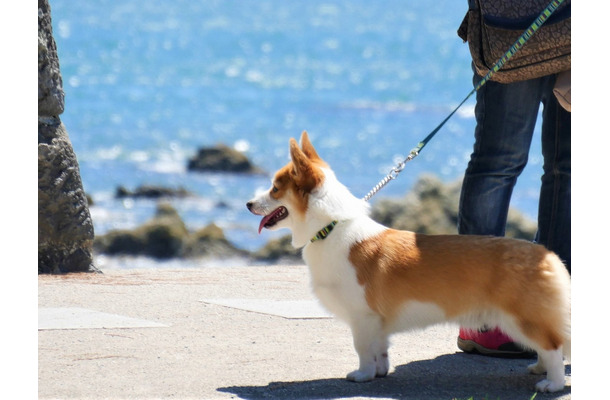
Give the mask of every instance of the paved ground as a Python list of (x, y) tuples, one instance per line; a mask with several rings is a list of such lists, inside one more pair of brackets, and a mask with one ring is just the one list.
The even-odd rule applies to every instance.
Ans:
[[(462, 354), (456, 347), (457, 327), (443, 326), (394, 336), (390, 350), (391, 371), (388, 377), (361, 384), (347, 382), (343, 377), (357, 366), (357, 357), (352, 347), (350, 332), (344, 324), (327, 316), (310, 295), (308, 272), (304, 266), (284, 267), (209, 268), (205, 269), (107, 271), (103, 274), (82, 274), (62, 276), (39, 276), (38, 392), (40, 398), (177, 399), (334, 399), (338, 398), (413, 399), (530, 399), (538, 377), (526, 374), (527, 360), (507, 360)], [(562, 393), (537, 395), (535, 399), (571, 399), (570, 376), (568, 385)]]

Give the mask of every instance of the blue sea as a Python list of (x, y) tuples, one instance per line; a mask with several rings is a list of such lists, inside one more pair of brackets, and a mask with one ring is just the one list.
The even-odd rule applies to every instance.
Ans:
[[(115, 229), (136, 227), (152, 217), (157, 203), (151, 200), (115, 200), (115, 189), (121, 185), (133, 190), (144, 183), (187, 189), (197, 196), (171, 201), (191, 230), (214, 222), (224, 229), (227, 238), (239, 247), (252, 251), (288, 231), (257, 233), (259, 218), (248, 214), (245, 204), (257, 189), (269, 187), (271, 173), (288, 161), (288, 139), (307, 129), (321, 156), (329, 161), (340, 180), (359, 196), (363, 196), (400, 160), (450, 113), (473, 88), (468, 48), (455, 33), (467, 9), (467, 1), (443, 0), (432, 2), (408, 0), (325, 0), (291, 1), (280, 0), (140, 1), (135, 0), (83, 2), (50, 0), (67, 108), (61, 118), (67, 129), (79, 162), (84, 187), (95, 203), (91, 208), (96, 236)], [(473, 145), (474, 99), (469, 100), (415, 160), (408, 164), (403, 173), (370, 201), (404, 196), (422, 173), (434, 173), (449, 183), (462, 177)], [(187, 161), (201, 146), (212, 146), (221, 142), (241, 151), (270, 176), (187, 172)], [(512, 205), (535, 220), (542, 163), (538, 126), (527, 167), (514, 192)], [(129, 265), (105, 259), (102, 264), (121, 268)], [(163, 266), (151, 260), (139, 260), (137, 265)]]

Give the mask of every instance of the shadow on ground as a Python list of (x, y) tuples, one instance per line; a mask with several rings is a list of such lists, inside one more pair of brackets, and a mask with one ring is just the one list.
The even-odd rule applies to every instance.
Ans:
[[(285, 382), (272, 382), (265, 386), (237, 386), (218, 388), (218, 391), (230, 393), (244, 399), (329, 399), (363, 397), (368, 398), (412, 399), (424, 400), (453, 399), (472, 399), (529, 400), (534, 394), (534, 385), (541, 377), (529, 374), (525, 368), (533, 360), (498, 359), (461, 353), (443, 355), (431, 360), (416, 361), (396, 367), (394, 371), (386, 377), (365, 383), (353, 383), (340, 378)], [(565, 396), (570, 397), (571, 387), (567, 385), (564, 390), (558, 393), (537, 395), (535, 399), (557, 399)], [(566, 374), (571, 375), (571, 366), (566, 366)]]

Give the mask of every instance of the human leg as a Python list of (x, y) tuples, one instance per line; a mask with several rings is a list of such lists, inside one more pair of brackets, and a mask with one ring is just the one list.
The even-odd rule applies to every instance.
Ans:
[(557, 254), (566, 265), (567, 269), (571, 272), (571, 114), (561, 107), (552, 92), (555, 77), (548, 77), (542, 101), (544, 105), (542, 129), (542, 151), (544, 160), (538, 214), (538, 230), (535, 241), (543, 245)]
[[(508, 84), (502, 84), (491, 81), (477, 91), (475, 142), (473, 151), (465, 173), (460, 199), (458, 219), (458, 233), (463, 234), (479, 234), (500, 236), (504, 235), (510, 199), (518, 177), (527, 163), (529, 150), (539, 108), (541, 91), (538, 79)], [(474, 82), (478, 82), (480, 78), (475, 74)]]

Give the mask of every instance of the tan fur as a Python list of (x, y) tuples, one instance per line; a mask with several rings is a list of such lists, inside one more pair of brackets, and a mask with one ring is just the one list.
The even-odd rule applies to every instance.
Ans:
[(565, 278), (565, 268), (557, 257), (543, 247), (519, 240), (478, 236), (450, 235), (431, 236), (389, 229), (375, 237), (352, 245), (349, 258), (356, 270), (359, 283), (364, 286), (367, 304), (383, 317), (385, 324), (391, 324), (398, 314), (402, 305), (409, 301), (431, 302), (441, 307), (449, 320), (476, 310), (482, 311), (495, 307), (515, 317), (519, 326), (527, 336), (547, 350), (555, 350), (565, 341), (565, 333), (557, 329), (563, 326), (559, 304), (565, 304), (567, 300), (562, 298), (557, 281)]

